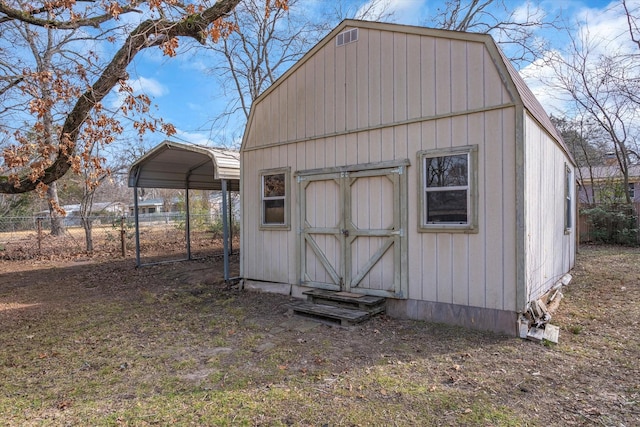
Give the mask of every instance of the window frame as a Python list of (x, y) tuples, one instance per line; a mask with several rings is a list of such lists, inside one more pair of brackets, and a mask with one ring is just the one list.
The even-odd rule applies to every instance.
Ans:
[[(419, 167), (419, 181), (418, 232), (477, 233), (478, 233), (478, 213), (477, 208), (478, 204), (477, 200), (478, 194), (478, 145), (468, 145), (464, 146), (419, 151), (417, 154)], [(449, 223), (445, 222), (435, 223), (428, 223), (426, 220), (427, 210), (426, 159), (432, 158), (443, 157), (457, 156), (467, 154), (467, 183), (466, 187), (467, 195), (467, 223)]]
[(574, 203), (573, 200), (573, 174), (568, 164), (565, 164), (564, 173), (565, 182), (564, 201), (564, 226), (565, 234), (569, 234), (572, 230), (574, 221), (573, 208)]
[[(284, 167), (280, 168), (259, 170), (260, 213), (259, 230), (290, 230), (290, 217), (291, 181), (290, 182), (291, 171), (290, 167)], [(265, 197), (264, 192), (264, 177), (272, 175), (284, 175), (285, 192), (284, 196), (269, 197)], [(280, 200), (284, 200), (284, 223), (265, 223), (265, 201), (274, 200)]]

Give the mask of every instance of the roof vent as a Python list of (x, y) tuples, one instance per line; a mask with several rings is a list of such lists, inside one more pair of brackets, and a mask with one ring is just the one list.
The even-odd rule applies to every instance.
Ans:
[(336, 46), (340, 46), (353, 42), (357, 41), (358, 37), (358, 31), (357, 27), (352, 29), (348, 30), (341, 33), (337, 35), (336, 42)]

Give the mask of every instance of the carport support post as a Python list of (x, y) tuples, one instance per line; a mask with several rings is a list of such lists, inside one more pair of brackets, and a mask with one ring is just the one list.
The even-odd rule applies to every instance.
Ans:
[(222, 203), (223, 235), (223, 252), (224, 274), (224, 279), (225, 283), (229, 281), (229, 224), (227, 218), (227, 212), (228, 208), (227, 199), (227, 180), (222, 178), (221, 183), (222, 199)]
[[(232, 193), (230, 190), (228, 193), (228, 207), (229, 215), (228, 213), (229, 241), (229, 254), (233, 256), (233, 223), (232, 216), (233, 210), (232, 197)], [(639, 238), (640, 240), (640, 236), (639, 234)]]
[(140, 242), (139, 223), (138, 192), (138, 188), (136, 185), (134, 188), (134, 211), (135, 231), (136, 253), (136, 267), (140, 267), (141, 263), (140, 260)]
[(189, 204), (190, 206), (189, 199), (189, 188), (187, 184), (185, 191), (185, 202), (186, 210), (185, 227), (186, 239), (187, 259), (190, 260), (192, 259), (191, 255), (190, 228), (190, 211)]

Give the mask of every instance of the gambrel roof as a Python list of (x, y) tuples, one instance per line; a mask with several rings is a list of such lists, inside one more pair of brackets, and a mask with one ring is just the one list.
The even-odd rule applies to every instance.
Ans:
[[(529, 114), (557, 143), (570, 158), (572, 157), (560, 134), (553, 124), (542, 106), (514, 67), (506, 57), (490, 35), (428, 28), (424, 27), (385, 23), (357, 20), (344, 20), (299, 60), (271, 86), (267, 89), (254, 101), (255, 106), (259, 103), (291, 76), (327, 44), (334, 42), (338, 34), (352, 28), (370, 29), (374, 30), (464, 41), (484, 43), (511, 97), (514, 104), (522, 106)], [(246, 132), (248, 131), (252, 122), (255, 109), (252, 109)]]

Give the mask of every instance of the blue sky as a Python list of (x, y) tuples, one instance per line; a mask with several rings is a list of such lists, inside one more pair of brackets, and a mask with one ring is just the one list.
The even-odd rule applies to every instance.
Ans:
[[(212, 67), (216, 60), (211, 53), (203, 49), (191, 49), (187, 52), (174, 58), (163, 57), (159, 50), (149, 49), (136, 58), (129, 70), (133, 86), (150, 96), (154, 105), (153, 113), (176, 126), (179, 133), (171, 138), (178, 141), (212, 145), (227, 145), (237, 143), (240, 136), (237, 125), (232, 124), (226, 128), (213, 126), (213, 119), (224, 112), (229, 100), (221, 90), (220, 79), (225, 77), (211, 75), (206, 70)], [(607, 38), (624, 31), (624, 22), (620, 20), (619, 8), (612, 6), (618, 3), (599, 0), (578, 1), (564, 0), (552, 0), (539, 3), (548, 13), (556, 15), (561, 13), (564, 20), (571, 23), (588, 22), (592, 33)], [(394, 12), (391, 22), (414, 25), (430, 25), (428, 20), (445, 1), (409, 0), (388, 0), (388, 5)], [(522, 70), (530, 86), (548, 111), (557, 114), (562, 108), (562, 102), (554, 98), (535, 77), (546, 72), (539, 67)], [(322, 14), (333, 2), (329, 0), (301, 0), (306, 13)], [(547, 39), (559, 50), (566, 41), (559, 32), (541, 32), (538, 36)], [(145, 142), (150, 148), (165, 138), (162, 134), (145, 134)], [(521, 1), (507, 1), (507, 5), (515, 11), (521, 10), (527, 3)], [(353, 0), (348, 2), (352, 12), (367, 4), (365, 0)]]

